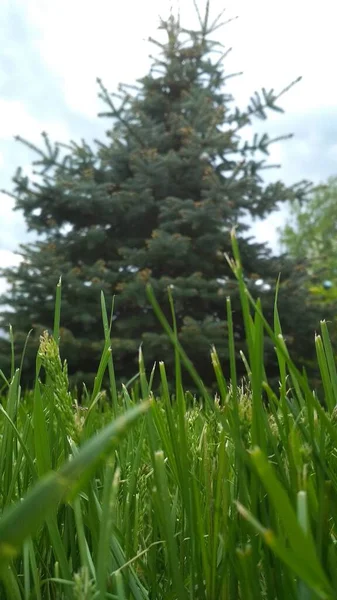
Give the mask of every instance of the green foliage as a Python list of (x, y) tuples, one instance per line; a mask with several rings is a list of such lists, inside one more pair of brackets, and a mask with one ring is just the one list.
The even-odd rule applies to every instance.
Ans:
[[(102, 290), (109, 303), (115, 294), (116, 300), (111, 333), (116, 379), (125, 383), (138, 373), (137, 354), (141, 341), (147, 364), (164, 359), (170, 381), (174, 365), (167, 336), (162, 332), (146, 295), (146, 285), (150, 282), (167, 317), (170, 313), (166, 289), (172, 287), (178, 336), (207, 385), (214, 383), (214, 373), (204, 357), (210, 346), (215, 343), (222, 362), (228, 362), (228, 351), (224, 340), (228, 325), (224, 300), (230, 295), (237, 352), (245, 349), (238, 287), (225, 258), (231, 248), (229, 231), (236, 225), (247, 286), (251, 292), (263, 294), (268, 318), (272, 317), (275, 279), (282, 271), (279, 304), (285, 330), (296, 359), (312, 358), (314, 353), (311, 332), (318, 326), (319, 316), (308, 302), (301, 280), (284, 258), (273, 258), (265, 245), (256, 243), (246, 235), (249, 227), (243, 223), (243, 217), (263, 218), (283, 202), (301, 200), (308, 189), (304, 182), (288, 188), (280, 181), (265, 186), (262, 177), (271, 140), (268, 135), (254, 136), (251, 144), (243, 139), (243, 130), (252, 124), (254, 118), (265, 118), (268, 110), (279, 110), (278, 101), (281, 95), (264, 89), (254, 95), (245, 111), (234, 107), (222, 61), (226, 53), (212, 38), (220, 21), (210, 22), (208, 3), (205, 18), (200, 18), (200, 30), (186, 31), (174, 17), (160, 25), (168, 37), (164, 44), (152, 40), (159, 52), (153, 60), (150, 72), (139, 81), (136, 88), (121, 85), (118, 94), (110, 95), (99, 80), (100, 96), (107, 109), (101, 116), (110, 120), (107, 139), (91, 147), (85, 142), (53, 145), (45, 133), (43, 150), (27, 143), (37, 155), (37, 180), (31, 180), (18, 171), (14, 178), (16, 209), (22, 210), (29, 229), (42, 236), (35, 244), (21, 246), (22, 262), (18, 267), (1, 270), (11, 287), (1, 301), (13, 310), (2, 312), (2, 326), (14, 325), (16, 352), (21, 353), (28, 328), (33, 330), (27, 345), (22, 381), (29, 383), (34, 379), (35, 355), (41, 332), (51, 327), (54, 289), (60, 274), (63, 280), (63, 327), (60, 331), (62, 354), (67, 360), (72, 383), (84, 381), (92, 386), (102, 349), (100, 308), (97, 291)], [(272, 347), (265, 346), (265, 367), (277, 377), (277, 368)], [(9, 351), (4, 350), (1, 359), (4, 370)], [(265, 285), (259, 290), (255, 283), (262, 279)]]
[[(308, 274), (306, 288), (320, 308), (327, 314), (331, 313), (330, 319), (335, 322), (334, 308), (336, 304), (337, 294), (336, 276), (337, 272), (337, 242), (336, 233), (337, 211), (337, 177), (330, 177), (326, 184), (314, 188), (304, 203), (295, 202), (291, 207), (290, 218), (285, 226), (280, 232), (280, 238), (284, 248), (291, 258), (304, 266)], [(333, 337), (334, 343), (337, 338)]]
[(290, 218), (284, 228), (280, 231), (282, 244), (287, 252), (295, 259), (307, 260), (310, 265), (310, 272), (316, 279), (320, 278), (321, 284), (326, 279), (333, 278), (337, 267), (337, 246), (336, 235), (337, 205), (336, 201), (337, 195), (337, 177), (330, 177), (326, 184), (314, 188), (304, 203), (293, 203), (290, 212)]
[[(225, 379), (215, 347), (211, 356), (219, 391), (212, 399), (179, 343), (175, 321), (170, 327), (150, 287), (146, 293), (175, 350), (175, 396), (170, 396), (164, 363), (159, 365), (163, 394), (154, 398), (141, 351), (139, 361), (141, 392), (120, 389), (114, 407), (103, 398), (101, 388), (104, 365), (108, 364), (103, 352), (100, 369), (96, 375), (96, 392), (86, 398), (80, 408), (75, 402), (72, 407), (77, 429), (74, 436), (67, 428), (69, 400), (66, 390), (66, 369), (59, 356), (57, 340), (45, 335), (40, 342), (34, 391), (22, 396), (18, 371), (12, 375), (0, 413), (1, 508), (0, 527), (0, 596), (11, 600), (42, 599), (68, 600), (177, 598), (182, 600), (245, 599), (336, 600), (336, 498), (337, 492), (336, 435), (337, 374), (326, 324), (321, 322), (321, 336), (316, 337), (317, 357), (326, 400), (321, 406), (303, 374), (294, 366), (284, 340), (276, 302), (273, 329), (266, 321), (259, 302), (254, 301), (245, 285), (237, 241), (232, 237), (234, 258), (229, 261), (239, 286), (247, 342), (246, 387), (238, 388), (232, 320), (228, 311), (231, 383)], [(261, 358), (264, 331), (274, 344), (279, 368), (279, 387), (277, 395), (271, 390)], [(182, 368), (190, 369), (200, 393), (195, 398), (182, 390)], [(60, 283), (58, 287), (53, 331), (59, 330)], [(267, 392), (268, 403), (261, 402), (261, 389)], [(41, 381), (42, 369), (48, 373), (45, 384)], [(105, 305), (102, 301), (103, 319), (106, 323)], [(57, 403), (64, 402), (65, 411)]]

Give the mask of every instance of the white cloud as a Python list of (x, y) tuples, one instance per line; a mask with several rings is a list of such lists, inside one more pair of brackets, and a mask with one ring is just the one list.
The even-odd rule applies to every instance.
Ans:
[(334, 78), (330, 75), (337, 49), (337, 42), (335, 32), (335, 25), (337, 18), (337, 4), (331, 0), (322, 0), (319, 4), (305, 0), (287, 0), (277, 3), (266, 0), (229, 0), (228, 5), (228, 13), (240, 14), (240, 19), (228, 27), (228, 33), (224, 38), (234, 47), (235, 61), (244, 72), (244, 77), (240, 83), (245, 89), (274, 86), (277, 91), (299, 75), (303, 75), (303, 81), (288, 94), (282, 98), (282, 105), (293, 112), (313, 109), (319, 107), (336, 107), (337, 91)]
[[(4, 253), (8, 252), (8, 254), (0, 254), (0, 260), (7, 260), (6, 257), (13, 257), (13, 251), (17, 250), (18, 244), (31, 238), (31, 234), (27, 235), (25, 223), (21, 212), (13, 210), (15, 202), (14, 199), (5, 194), (0, 192), (0, 228), (1, 232), (0, 247), (0, 252)], [(7, 266), (7, 261), (4, 265), (0, 263), (1, 266)]]
[(51, 120), (38, 119), (30, 114), (22, 100), (6, 100), (0, 98), (0, 113), (2, 118), (0, 132), (0, 139), (7, 140), (18, 134), (22, 137), (34, 143), (41, 141), (41, 131), (47, 131), (51, 138), (55, 137), (59, 140), (68, 141), (70, 136), (69, 131), (64, 122)]
[[(139, 3), (132, 0), (125, 0), (117, 4), (108, 0), (97, 0), (85, 3), (81, 0), (60, 0), (56, 2), (41, 0), (17, 0), (26, 19), (31, 22), (36, 32), (34, 43), (44, 61), (59, 79), (69, 106), (83, 114), (94, 116), (101, 108), (94, 83), (96, 76), (102, 77), (110, 89), (114, 89), (119, 81), (128, 82), (145, 73), (148, 63), (149, 46), (142, 41), (150, 35), (157, 37), (158, 15), (167, 16), (172, 0), (143, 0)], [(288, 109), (300, 111), (304, 107), (335, 106), (337, 101), (337, 88), (331, 75), (332, 59), (336, 54), (337, 44), (335, 32), (335, 25), (337, 18), (337, 3), (331, 0), (321, 0), (319, 5), (302, 0), (283, 0), (282, 4), (268, 0), (228, 0), (224, 20), (238, 15), (239, 19), (218, 32), (219, 39), (228, 47), (233, 46), (233, 52), (226, 65), (245, 72), (244, 78), (232, 84), (242, 98), (262, 86), (280, 89), (300, 74), (305, 78), (298, 88), (284, 98), (283, 103)], [(179, 7), (183, 22), (192, 28), (197, 22), (192, 0), (172, 3), (174, 8)], [(211, 7), (213, 18), (224, 8), (223, 0), (212, 0)]]
[(266, 242), (272, 250), (272, 251), (277, 253), (280, 252), (280, 245), (278, 239), (277, 229), (285, 224), (287, 213), (286, 209), (283, 207), (278, 211), (271, 215), (264, 221), (257, 221), (252, 224), (250, 234), (254, 236), (258, 242)]
[(95, 117), (102, 105), (97, 98), (97, 88), (95, 81), (97, 76), (102, 77), (108, 85), (116, 87), (120, 80), (129, 82), (144, 74), (144, 66), (147, 62), (148, 48), (143, 39), (154, 33), (159, 21), (157, 16), (165, 2), (150, 1), (138, 3), (129, 1), (116, 4), (108, 0), (100, 0), (84, 3), (80, 0), (60, 0), (56, 3), (43, 0), (30, 0), (29, 6), (22, 0), (20, 10), (26, 12), (25, 17), (37, 31), (33, 44), (37, 47), (43, 60), (58, 79), (63, 88), (64, 95), (69, 107), (88, 116)]
[[(0, 267), (3, 268), (17, 266), (23, 260), (19, 256), (8, 250), (0, 249)], [(8, 290), (8, 286), (6, 281), (4, 278), (0, 278), (0, 294), (4, 293)]]
[(4, 268), (19, 265), (22, 259), (21, 256), (19, 256), (13, 252), (4, 249), (0, 249), (0, 262), (1, 268)]
[(335, 144), (333, 144), (328, 150), (328, 154), (329, 152), (330, 157), (336, 160), (337, 158), (337, 143)]

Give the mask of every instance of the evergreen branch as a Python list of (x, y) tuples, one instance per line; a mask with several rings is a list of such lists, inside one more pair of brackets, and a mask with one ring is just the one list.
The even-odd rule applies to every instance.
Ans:
[(294, 137), (294, 134), (290, 133), (291, 134), (286, 134), (282, 136), (279, 136), (275, 138), (269, 140), (268, 145), (281, 141), (291, 139)]
[(44, 156), (44, 154), (37, 146), (23, 138), (19, 135), (15, 135), (17, 136), (14, 136), (15, 141), (18, 141), (22, 143), (29, 148), (38, 154), (40, 154), (43, 158)]
[(261, 170), (274, 169), (279, 169), (283, 166), (280, 164), (264, 164), (266, 165), (261, 165), (260, 168)]
[(199, 22), (201, 29), (203, 28), (203, 21), (201, 17), (201, 13), (200, 13), (198, 5), (196, 1), (197, 0), (193, 0), (193, 3), (195, 11), (196, 11)]
[(240, 17), (236, 16), (231, 18), (226, 21), (222, 21), (224, 22), (218, 24), (215, 28), (212, 28), (212, 33), (217, 30), (221, 28), (238, 19)]
[[(210, 6), (210, 0), (207, 0), (206, 5), (205, 11), (205, 15), (202, 28), (203, 36), (206, 37), (206, 36), (209, 32), (208, 27), (209, 16)], [(196, 3), (196, 0), (193, 0), (194, 4)]]
[[(265, 111), (268, 107), (271, 110), (275, 110), (279, 112), (285, 112), (282, 108), (275, 106), (275, 101), (302, 79), (299, 77), (285, 88), (277, 95), (274, 95), (274, 89), (271, 89), (270, 92), (266, 92), (265, 88), (262, 88), (262, 92), (264, 99), (262, 103), (258, 92), (255, 92), (255, 97), (251, 96), (251, 103), (246, 112), (240, 115), (240, 120), (242, 120), (234, 130), (233, 133), (236, 133), (251, 122), (251, 117), (256, 116), (264, 120), (267, 118)], [(239, 116), (238, 113), (233, 118), (234, 121)]]
[(226, 11), (228, 9), (224, 8), (218, 15), (210, 27), (210, 28), (212, 32), (217, 28), (219, 20), (220, 20)]
[(243, 71), (234, 73), (224, 76), (223, 80), (224, 82), (231, 78), (243, 75)]
[(106, 89), (103, 85), (102, 81), (97, 77), (97, 81), (100, 86), (102, 91), (102, 95), (103, 99), (107, 102), (112, 110), (113, 114), (127, 130), (138, 142), (142, 148), (146, 148), (146, 145), (135, 129), (131, 127), (129, 123), (122, 117), (121, 112), (116, 109)]
[(302, 76), (299, 76), (294, 80), (279, 93), (275, 98), (277, 100), (284, 94), (290, 90), (291, 88), (302, 80)]
[(148, 42), (149, 42), (155, 45), (161, 49), (162, 50), (164, 50), (165, 46), (165, 45), (157, 40), (156, 40), (150, 36), (149, 38), (148, 36)]

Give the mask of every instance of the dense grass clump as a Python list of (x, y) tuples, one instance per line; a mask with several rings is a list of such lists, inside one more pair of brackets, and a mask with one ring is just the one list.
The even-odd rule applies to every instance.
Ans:
[[(149, 287), (148, 294), (157, 315), (172, 342), (176, 360), (175, 395), (170, 394), (163, 362), (157, 366), (162, 384), (160, 397), (152, 392), (153, 373), (147, 374), (140, 351), (138, 385), (116, 389), (110, 341), (110, 324), (102, 296), (105, 346), (92, 393), (85, 390), (80, 404), (69, 391), (67, 369), (60, 359), (58, 348), (61, 284), (57, 288), (54, 334), (42, 336), (36, 363), (35, 390), (22, 395), (20, 387), (20, 368), (12, 372), (2, 404), (0, 418), (0, 570), (1, 580), (0, 597), (16, 600), (46, 599), (225, 600), (293, 599), (306, 600), (337, 598), (337, 551), (336, 542), (337, 506), (337, 432), (336, 428), (337, 378), (335, 362), (325, 322), (321, 322), (321, 335), (316, 337), (317, 356), (326, 402), (321, 404), (302, 373), (294, 367), (283, 340), (276, 302), (273, 329), (265, 321), (259, 303), (254, 303), (245, 289), (236, 241), (233, 237), (234, 260), (230, 261), (239, 283), (247, 340), (247, 356), (241, 355), (247, 369), (247, 385), (237, 382), (230, 300), (227, 300), (231, 382), (225, 380), (215, 348), (210, 352), (219, 393), (211, 398), (177, 340), (173, 311), (173, 327), (165, 319)], [(272, 338), (279, 362), (280, 383), (277, 395), (269, 386), (263, 364), (263, 332)], [(183, 390), (182, 367), (188, 370), (200, 392), (196, 397)], [(110, 390), (102, 390), (104, 371), (109, 370)]]

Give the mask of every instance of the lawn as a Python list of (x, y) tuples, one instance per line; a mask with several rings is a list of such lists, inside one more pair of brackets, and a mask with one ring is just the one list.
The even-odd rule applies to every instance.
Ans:
[[(266, 323), (259, 301), (255, 303), (245, 288), (236, 241), (234, 237), (232, 267), (239, 282), (247, 343), (247, 355), (242, 357), (247, 369), (247, 383), (237, 382), (230, 298), (226, 299), (231, 380), (226, 382), (215, 347), (210, 353), (219, 392), (211, 397), (177, 340), (172, 294), (172, 325), (166, 321), (149, 286), (148, 297), (171, 342), (175, 358), (175, 394), (171, 394), (163, 362), (156, 366), (161, 382), (160, 396), (153, 393), (153, 369), (147, 370), (140, 350), (138, 384), (116, 388), (110, 338), (110, 324), (103, 294), (101, 300), (105, 345), (93, 390), (85, 390), (79, 402), (69, 390), (67, 370), (60, 358), (58, 344), (61, 307), (61, 281), (56, 290), (54, 335), (44, 334), (37, 354), (35, 389), (23, 394), (20, 387), (20, 369), (13, 369), (9, 380), (2, 374), (6, 391), (0, 406), (0, 503), (0, 598), (11, 600), (108, 599), (156, 600), (309, 600), (337, 598), (337, 558), (336, 535), (337, 513), (337, 412), (337, 372), (326, 323), (322, 320), (320, 335), (316, 335), (317, 358), (325, 401), (321, 404), (304, 375), (294, 365), (284, 342), (275, 299), (274, 323)], [(278, 358), (280, 383), (277, 393), (269, 387), (263, 364), (263, 333), (272, 338)], [(188, 372), (199, 392), (194, 395), (184, 388), (184, 371)], [(109, 372), (109, 390), (102, 389), (104, 373)]]

